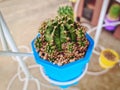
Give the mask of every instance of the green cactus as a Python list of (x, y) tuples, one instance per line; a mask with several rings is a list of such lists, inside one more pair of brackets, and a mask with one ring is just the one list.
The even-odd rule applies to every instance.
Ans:
[[(75, 58), (76, 59), (74, 60), (78, 59), (83, 56), (79, 56), (84, 54), (82, 54), (78, 55), (75, 53), (79, 52), (77, 53), (79, 54), (80, 50), (81, 47), (85, 47), (85, 52), (87, 49), (87, 47), (89, 43), (85, 36), (85, 28), (79, 24), (75, 22), (69, 17), (66, 15), (62, 16), (58, 16), (55, 18), (51, 20), (49, 20), (45, 22), (42, 24), (40, 29), (39, 30), (40, 33), (42, 33), (40, 38), (37, 38), (35, 43), (35, 47), (40, 49), (37, 51), (40, 51), (40, 53), (42, 48), (42, 52), (46, 53), (47, 53), (47, 58), (49, 61), (54, 63), (57, 64), (58, 60), (61, 60), (62, 65), (66, 63), (68, 63), (71, 61), (68, 59), (74, 59), (70, 57), (75, 57)], [(62, 62), (61, 58), (64, 59)], [(64, 61), (65, 60), (67, 61)]]
[(71, 43), (69, 44), (68, 45), (68, 51), (71, 52), (73, 51), (73, 45), (75, 44)]
[(120, 5), (118, 4), (113, 4), (110, 8), (108, 14), (109, 12), (109, 17), (113, 19), (118, 19), (120, 16)]
[(59, 7), (58, 11), (58, 15), (61, 16), (67, 15), (69, 17), (73, 20), (74, 18), (73, 8), (70, 6), (61, 6), (63, 7)]

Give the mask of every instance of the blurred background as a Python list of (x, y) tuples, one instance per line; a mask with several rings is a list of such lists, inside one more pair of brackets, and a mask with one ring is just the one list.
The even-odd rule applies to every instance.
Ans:
[[(30, 44), (32, 39), (36, 36), (37, 33), (41, 23), (45, 20), (49, 18), (54, 17), (57, 15), (57, 11), (59, 7), (60, 6), (69, 5), (73, 7), (73, 10), (77, 1), (75, 0), (25, 0), (0, 0), (0, 9), (12, 35), (20, 51), (29, 52), (31, 52), (31, 48)], [(80, 83), (74, 86), (75, 87), (79, 89), (77, 90), (120, 90), (120, 65), (116, 64), (114, 67), (104, 74), (95, 76), (86, 74), (79, 82)], [(76, 15), (75, 14), (77, 22), (86, 23), (92, 28), (97, 26), (102, 6), (104, 0), (80, 0), (77, 10)], [(0, 56), (0, 90), (6, 90), (8, 84), (11, 78), (15, 75), (17, 71), (18, 64), (17, 62), (12, 59), (14, 58), (4, 56)], [(102, 31), (98, 44), (104, 46), (105, 48), (109, 48), (115, 50), (120, 56), (120, 24), (116, 26), (112, 30), (107, 28), (107, 27), (102, 28)], [(118, 0), (109, 0), (109, 4), (107, 9), (106, 16), (107, 20), (110, 21), (107, 19), (113, 20), (120, 21), (120, 14), (117, 16), (115, 12), (114, 14), (114, 7), (113, 14), (111, 9), (111, 12), (110, 9), (112, 5), (116, 4), (120, 6), (120, 1)], [(98, 60), (99, 60), (99, 56), (93, 53), (90, 62), (88, 70), (94, 72), (102, 71), (104, 69), (100, 67)], [(14, 82), (10, 89), (11, 90), (22, 90), (23, 86), (23, 82), (20, 82), (17, 77)], [(48, 82), (44, 80), (40, 73), (38, 68), (36, 68), (29, 71), (36, 77), (40, 79), (43, 83), (48, 84), (51, 86)], [(59, 89), (55, 86), (51, 88), (43, 85), (41, 85), (41, 90), (56, 90)], [(33, 58), (27, 58), (27, 61), (25, 62), (28, 66), (34, 64), (35, 64), (35, 62)], [(34, 82), (30, 82), (29, 85), (28, 90), (37, 90)], [(91, 35), (94, 39), (95, 34), (95, 30), (91, 34)], [(109, 15), (110, 12), (114, 16), (110, 18), (111, 14)], [(0, 42), (0, 50), (2, 50), (2, 47)], [(25, 47), (29, 48), (28, 49), (27, 51), (24, 47)], [(70, 90), (76, 90), (74, 89), (67, 89)], [(99, 52), (99, 48), (95, 48), (98, 50)], [(24, 77), (23, 73), (22, 76)]]

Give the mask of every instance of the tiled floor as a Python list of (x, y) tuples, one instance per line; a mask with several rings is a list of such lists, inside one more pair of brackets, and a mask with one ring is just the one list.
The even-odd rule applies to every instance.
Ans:
[[(59, 6), (60, 5), (64, 4), (68, 4), (70, 3), (66, 0), (42, 0), (0, 0), (0, 10), (1, 10), (9, 28), (12, 35), (16, 43), (19, 48), (24, 45), (28, 47), (30, 50), (30, 45), (31, 41), (35, 36), (36, 35), (41, 22), (47, 18), (54, 17)], [(88, 75), (86, 74), (82, 79), (77, 86), (79, 89), (80, 90), (120, 90), (120, 67), (117, 66), (109, 71), (103, 75), (99, 76), (94, 76)], [(2, 56), (2, 58), (0, 55), (0, 90), (6, 90), (8, 84), (13, 75), (17, 72), (18, 63), (11, 58), (11, 57)], [(111, 33), (104, 30), (103, 29), (99, 42), (99, 44), (102, 45), (107, 48), (111, 48), (115, 50), (120, 54), (120, 41), (113, 37)], [(99, 65), (98, 62), (98, 56), (97, 56), (93, 54), (91, 61), (89, 65), (89, 70), (94, 71), (98, 71), (102, 70)], [(23, 85), (23, 81), (22, 84), (17, 78), (14, 82), (10, 90), (22, 90)], [(39, 69), (36, 68), (29, 71), (33, 74), (31, 75), (33, 75), (41, 80), (41, 81), (46, 83), (47, 84), (48, 84), (42, 77), (39, 72)], [(35, 64), (35, 63), (33, 58), (27, 58), (27, 62), (26, 60), (27, 65)], [(31, 81), (28, 89), (31, 90), (36, 90), (36, 87), (34, 83), (32, 82)], [(53, 90), (53, 88), (50, 88), (42, 86), (41, 90)], [(20, 49), (20, 51), (25, 51), (25, 49)], [(0, 50), (2, 49), (0, 44)]]

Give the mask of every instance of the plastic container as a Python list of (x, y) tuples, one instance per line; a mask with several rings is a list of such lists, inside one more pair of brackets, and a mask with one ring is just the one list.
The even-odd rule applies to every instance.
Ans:
[[(100, 66), (105, 69), (106, 69), (114, 67), (117, 62), (118, 64), (119, 58), (119, 57), (118, 53), (111, 49), (107, 49), (105, 50), (103, 50), (100, 55), (100, 62), (99, 60)], [(104, 52), (107, 51), (111, 52), (114, 56), (115, 54), (115, 58), (116, 57), (114, 61), (108, 59), (104, 56)]]
[[(116, 29), (116, 25), (108, 25), (110, 26), (105, 26), (105, 29), (108, 31), (114, 31)], [(119, 21), (119, 19), (117, 20), (111, 20), (106, 17), (105, 20), (105, 24), (107, 24), (114, 23)]]
[[(69, 63), (62, 66), (55, 65), (50, 62), (46, 60), (42, 59), (36, 51), (36, 47), (35, 49), (34, 44), (35, 39), (31, 42), (33, 43), (31, 43), (34, 56), (36, 63), (42, 65), (44, 69), (46, 75), (50, 78), (56, 81), (65, 82), (70, 80), (74, 80), (72, 79), (76, 78), (82, 74), (84, 70), (86, 65), (89, 61), (91, 56), (94, 44), (94, 42), (92, 38), (87, 34), (86, 35), (86, 36), (90, 43), (87, 50), (85, 55), (84, 58), (82, 58), (74, 62)], [(40, 37), (40, 34), (38, 34), (37, 37)]]

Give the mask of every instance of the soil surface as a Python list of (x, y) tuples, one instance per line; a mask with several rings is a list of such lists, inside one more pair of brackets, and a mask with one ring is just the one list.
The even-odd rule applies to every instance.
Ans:
[(108, 60), (115, 61), (116, 60), (116, 56), (111, 52), (110, 51), (106, 51), (105, 50), (104, 55)]

